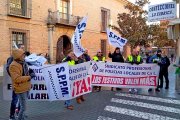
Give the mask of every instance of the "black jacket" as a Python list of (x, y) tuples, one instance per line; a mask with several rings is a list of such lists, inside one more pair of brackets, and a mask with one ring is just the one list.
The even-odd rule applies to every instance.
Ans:
[(166, 56), (161, 58), (161, 62), (157, 64), (161, 65), (160, 66), (160, 71), (163, 72), (168, 72), (168, 68), (170, 65), (170, 61), (168, 57)]
[(114, 54), (109, 53), (108, 57), (109, 55), (109, 58), (112, 58), (112, 62), (124, 62), (124, 59), (122, 55), (120, 54), (122, 53), (112, 53)]

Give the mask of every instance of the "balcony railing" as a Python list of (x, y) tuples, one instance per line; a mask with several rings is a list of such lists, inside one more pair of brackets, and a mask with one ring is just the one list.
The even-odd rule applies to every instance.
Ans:
[(52, 17), (53, 23), (58, 24), (70, 26), (75, 26), (79, 23), (82, 18), (78, 16), (74, 16), (66, 13), (62, 13), (58, 11), (54, 12), (52, 12)]

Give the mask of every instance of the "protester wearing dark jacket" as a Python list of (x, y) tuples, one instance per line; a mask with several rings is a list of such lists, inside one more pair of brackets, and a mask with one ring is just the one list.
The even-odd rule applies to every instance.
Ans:
[[(160, 70), (158, 82), (158, 87), (157, 85), (156, 91), (160, 92), (158, 91), (160, 91), (159, 88), (163, 88), (163, 78), (164, 76), (166, 81), (166, 85), (165, 89), (168, 89), (169, 87), (168, 71), (168, 68), (170, 64), (170, 60), (169, 59), (165, 54), (162, 56), (162, 52), (161, 50), (157, 50), (157, 54), (153, 56), (149, 59), (149, 63), (155, 63), (159, 65), (160, 66)], [(151, 91), (151, 90), (152, 89), (148, 90)]]
[[(159, 48), (159, 50), (157, 50), (157, 53), (151, 57), (148, 61), (148, 63), (154, 63), (159, 65), (160, 62), (162, 58), (162, 52)], [(155, 90), (158, 92), (160, 92), (159, 87), (159, 83), (160, 81), (158, 77), (158, 81), (157, 88)], [(151, 92), (152, 90), (152, 88), (151, 88), (147, 91)], [(160, 74), (159, 75), (160, 77)]]
[(112, 62), (124, 62), (124, 59), (120, 51), (120, 48), (116, 47), (115, 51), (113, 51), (115, 52), (111, 54), (109, 51), (109, 56), (108, 54), (109, 58), (112, 58)]
[(89, 55), (88, 54), (88, 50), (86, 49), (84, 54), (83, 55), (83, 56), (85, 60), (86, 61), (90, 61), (91, 59)]
[[(110, 57), (108, 58), (112, 58), (112, 62), (117, 62), (124, 63), (124, 59), (120, 51), (120, 48), (116, 47), (114, 53), (110, 54), (112, 53), (110, 51), (108, 56)], [(116, 90), (122, 90), (120, 88), (116, 88)], [(111, 91), (113, 91), (113, 87), (112, 86)]]
[(160, 75), (159, 73), (160, 84), (159, 88), (163, 88), (163, 76), (165, 78), (166, 84), (165, 89), (169, 89), (169, 83), (168, 72), (168, 68), (170, 65), (170, 60), (169, 59), (165, 54), (162, 58), (160, 64), (159, 62), (160, 68)]
[(146, 63), (149, 63), (149, 61), (152, 56), (152, 52), (150, 51), (146, 53)]

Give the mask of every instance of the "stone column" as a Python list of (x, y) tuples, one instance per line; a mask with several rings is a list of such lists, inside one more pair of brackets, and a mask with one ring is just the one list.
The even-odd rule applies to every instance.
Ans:
[(48, 52), (50, 59), (50, 63), (54, 63), (53, 47), (53, 34), (54, 28), (55, 26), (53, 20), (52, 11), (50, 8), (48, 11), (48, 21), (47, 25), (48, 29)]

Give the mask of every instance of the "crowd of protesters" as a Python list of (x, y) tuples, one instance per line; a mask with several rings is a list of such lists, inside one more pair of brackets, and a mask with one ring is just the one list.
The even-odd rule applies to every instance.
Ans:
[[(34, 70), (29, 69), (28, 65), (25, 61), (25, 56), (31, 55), (30, 54), (30, 53), (26, 51), (25, 53), (24, 49), (24, 45), (19, 45), (19, 49), (16, 49), (12, 51), (12, 56), (8, 58), (7, 63), (7, 71), (12, 80), (12, 85), (13, 89), (12, 94), (12, 100), (10, 110), (10, 120), (15, 120), (15, 116), (16, 110), (18, 115), (17, 120), (24, 120), (27, 116), (25, 115), (26, 107), (26, 103), (28, 98), (28, 94), (31, 88), (31, 79), (36, 76), (35, 75), (33, 71)], [(160, 92), (160, 88), (163, 88), (164, 82), (163, 84), (163, 79), (164, 77), (166, 82), (165, 89), (169, 89), (168, 68), (170, 64), (170, 61), (168, 57), (160, 49), (156, 51), (156, 54), (153, 54), (151, 51), (146, 53), (147, 58), (145, 62), (144, 62), (142, 56), (141, 58), (140, 52), (135, 49), (132, 50), (130, 55), (128, 55), (126, 59), (123, 56), (120, 50), (121, 49), (117, 47), (112, 54), (109, 50), (108, 58), (112, 59), (112, 62), (124, 63), (128, 63), (132, 65), (138, 65), (144, 63), (148, 63), (147, 64), (151, 63), (158, 64), (160, 67), (160, 71), (159, 76), (158, 85), (155, 91)], [(88, 54), (88, 50), (86, 50), (84, 54), (79, 57), (76, 57), (74, 53), (71, 51), (69, 51), (69, 54), (65, 55), (64, 56), (63, 60), (60, 62), (68, 62), (68, 65), (72, 66), (78, 64), (89, 61), (104, 62), (108, 61), (107, 60), (103, 54), (101, 50), (98, 50), (96, 54), (91, 58)], [(70, 110), (74, 110), (74, 106), (72, 104), (71, 100), (66, 100), (65, 103), (65, 107)], [(77, 103), (80, 104), (85, 101), (85, 100), (84, 96), (80, 96), (76, 98)], [(100, 92), (101, 90), (101, 86), (94, 86), (93, 88), (93, 92)], [(139, 91), (135, 88), (130, 88), (128, 93), (136, 93)], [(116, 90), (121, 90), (121, 88), (116, 88)], [(152, 92), (152, 88), (147, 91)], [(112, 86), (111, 90), (114, 91), (114, 89)]]

